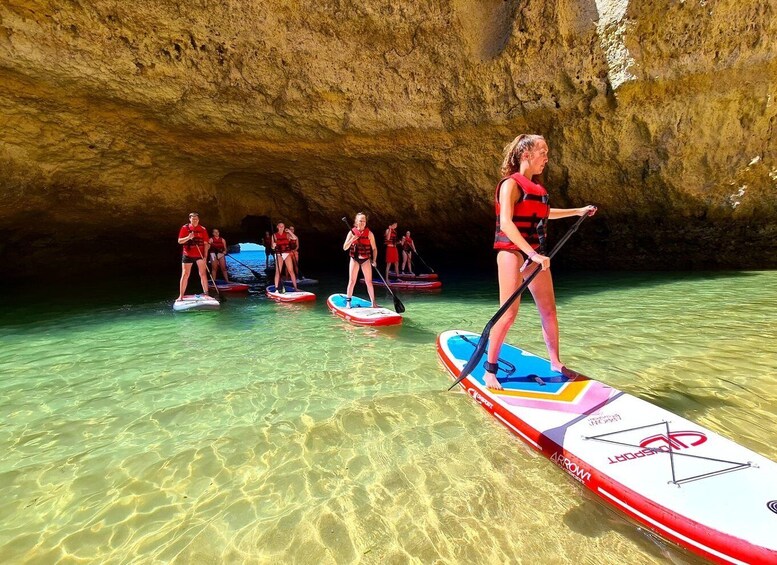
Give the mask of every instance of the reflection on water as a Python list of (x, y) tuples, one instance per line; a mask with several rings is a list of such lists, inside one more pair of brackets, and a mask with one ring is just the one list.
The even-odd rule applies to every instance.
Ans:
[[(698, 560), (656, 539), (589, 496), (544, 458), (536, 456), (462, 394), (444, 392), (449, 382), (436, 357), (434, 339), (443, 329), (460, 328), (479, 332), (495, 310), (496, 288), (492, 280), (452, 280), (436, 295), (399, 294), (407, 309), (404, 325), (391, 331), (351, 326), (327, 312), (324, 297), (343, 288), (345, 280), (322, 281), (315, 306), (274, 304), (259, 293), (227, 300), (219, 312), (173, 314), (169, 289), (126, 298), (62, 297), (45, 304), (28, 299), (13, 302), (0, 315), (0, 450), (0, 555), (9, 562), (124, 562), (130, 560), (190, 563), (231, 562), (393, 562), (694, 563)], [(557, 282), (564, 359), (570, 366), (691, 419), (777, 460), (777, 305), (777, 272), (743, 273), (635, 275), (562, 275)], [(538, 353), (545, 353), (536, 312), (528, 298), (508, 339)]]

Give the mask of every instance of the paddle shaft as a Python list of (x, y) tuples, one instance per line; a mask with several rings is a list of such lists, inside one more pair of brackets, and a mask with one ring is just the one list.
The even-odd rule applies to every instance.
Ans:
[(230, 258), (250, 271), (255, 278), (260, 279), (261, 275), (249, 267), (247, 265), (236, 259), (231, 255), (229, 254), (225, 254), (225, 256)]
[[(379, 268), (372, 269), (378, 276), (385, 286), (390, 294), (391, 294), (396, 311), (401, 314), (405, 311), (404, 305), (388, 284), (381, 274)], [(348, 227), (350, 232), (352, 230), (352, 226), (348, 222), (346, 217), (343, 217), (342, 220)]]
[(431, 273), (435, 273), (434, 269), (431, 268), (423, 259), (417, 251), (416, 250), (416, 255), (418, 258)]
[[(533, 271), (507, 300), (502, 305), (485, 326), (475, 351), (457, 379), (449, 388), (448, 391), (452, 389), (470, 374), (482, 357), (485, 351), (490, 333), (495, 324), (511, 306), (516, 299), (518, 299), (542, 269), (538, 264)], [(566, 242), (577, 230), (582, 223), (588, 216), (588, 214), (583, 214), (559, 241), (547, 256), (549, 258), (553, 258), (560, 249)]]

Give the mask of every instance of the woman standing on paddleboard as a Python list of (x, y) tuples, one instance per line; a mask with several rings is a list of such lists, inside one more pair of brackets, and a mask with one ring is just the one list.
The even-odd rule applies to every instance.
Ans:
[[(494, 247), (497, 251), (498, 274), (501, 305), (506, 301), (534, 269), (542, 269), (528, 287), (540, 312), (544, 340), (549, 354), (552, 369), (572, 378), (576, 373), (566, 368), (559, 358), (559, 336), (555, 297), (550, 268), (550, 258), (546, 256), (545, 239), (547, 221), (572, 216), (593, 215), (597, 209), (591, 205), (580, 208), (564, 209), (550, 208), (547, 190), (535, 182), (535, 178), (542, 173), (548, 161), (548, 146), (543, 136), (523, 134), (513, 140), (506, 148), (501, 170), (502, 179), (497, 186), (495, 195), (496, 227)], [(505, 338), (518, 313), (520, 298), (518, 298), (505, 314), (496, 322), (491, 332), (484, 380), (488, 388), (503, 389), (497, 378), (499, 353)]]
[(360, 269), (363, 273), (372, 307), (377, 307), (372, 280), (372, 266), (376, 266), (377, 252), (377, 247), (374, 235), (366, 225), (368, 216), (361, 212), (356, 214), (354, 221), (354, 226), (349, 232), (343, 245), (343, 250), (348, 250), (350, 255), (349, 268), (349, 280), (346, 295), (346, 308), (350, 308), (353, 292)]
[(281, 293), (285, 292), (282, 280), (281, 272), (285, 264), (287, 272), (290, 274), (294, 290), (298, 292), (296, 275), (295, 273), (291, 248), (291, 242), (298, 238), (287, 228), (283, 222), (279, 222), (276, 226), (277, 230), (272, 237), (272, 246), (274, 250), (276, 259), (275, 264), (275, 288)]
[(221, 238), (219, 229), (214, 228), (212, 231), (212, 236), (209, 241), (210, 247), (210, 257), (211, 273), (215, 281), (218, 277), (219, 268), (221, 270), (225, 281), (230, 283), (227, 269), (226, 260), (227, 243), (225, 239)]
[(401, 270), (402, 273), (407, 273), (414, 275), (412, 268), (412, 254), (416, 252), (414, 242), (411, 237), (411, 232), (408, 230), (402, 238), (399, 245), (402, 247), (402, 252), (403, 258)]
[(397, 222), (392, 221), (387, 228), (384, 234), (384, 242), (386, 246), (386, 255), (385, 259), (386, 265), (386, 272), (385, 279), (388, 283), (391, 264), (394, 265), (394, 275), (399, 276), (399, 258), (397, 246)]

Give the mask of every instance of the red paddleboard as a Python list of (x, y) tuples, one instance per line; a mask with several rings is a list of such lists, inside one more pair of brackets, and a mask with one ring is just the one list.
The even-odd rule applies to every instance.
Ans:
[(269, 298), (278, 302), (289, 303), (293, 303), (314, 301), (316, 297), (314, 293), (303, 291), (296, 291), (287, 289), (284, 293), (277, 292), (276, 287), (272, 285), (266, 288), (266, 293)]

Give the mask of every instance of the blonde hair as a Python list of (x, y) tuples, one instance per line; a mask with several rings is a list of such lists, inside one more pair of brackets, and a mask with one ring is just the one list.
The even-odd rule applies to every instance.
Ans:
[(543, 136), (536, 134), (521, 134), (504, 148), (504, 158), (500, 170), (501, 177), (506, 177), (520, 170), (520, 164), (525, 152), (531, 151), (539, 141), (545, 141)]

